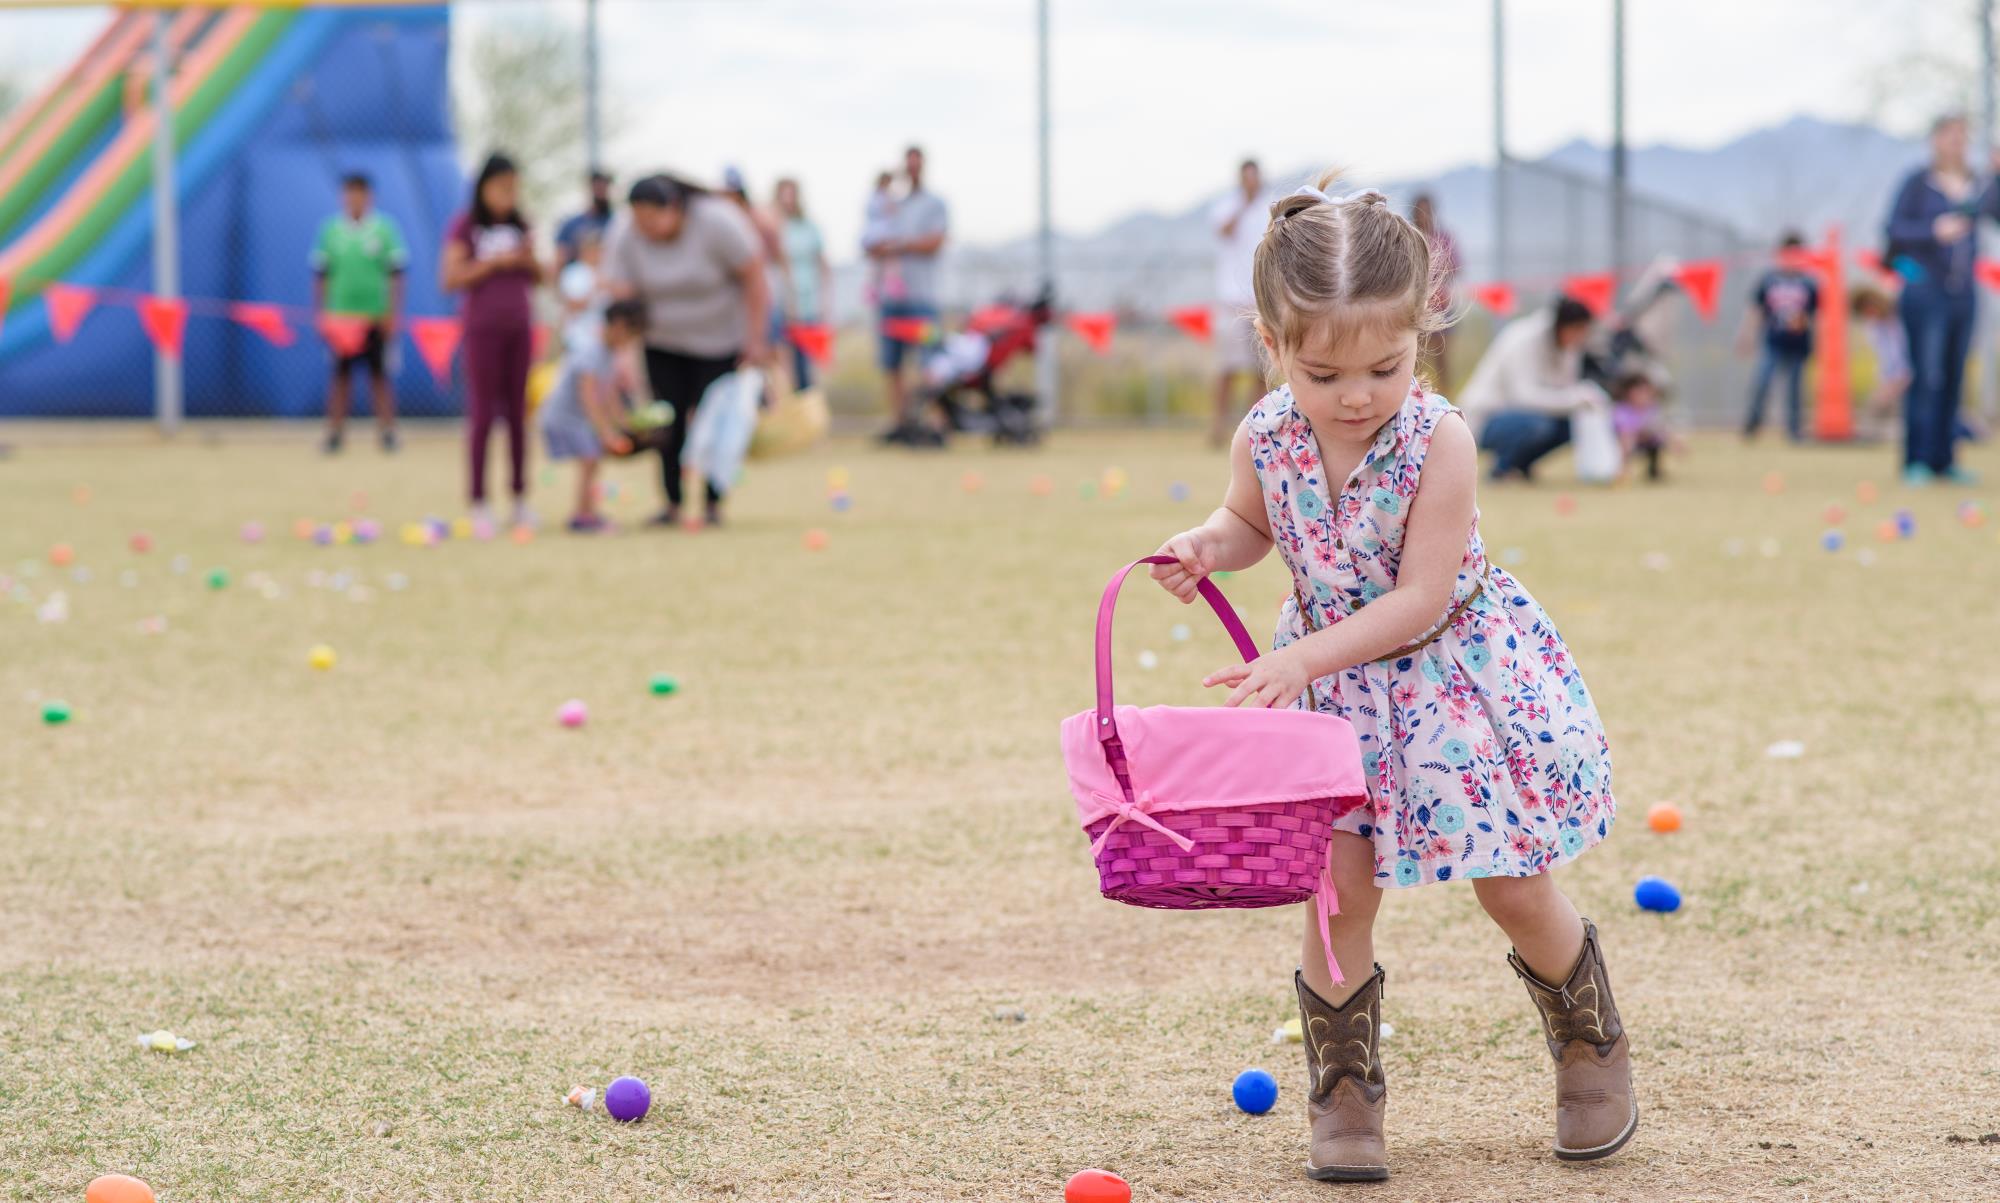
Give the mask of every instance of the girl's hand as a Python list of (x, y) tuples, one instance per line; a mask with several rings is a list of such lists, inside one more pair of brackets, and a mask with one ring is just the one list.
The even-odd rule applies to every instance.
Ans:
[(1215, 552), (1204, 532), (1198, 528), (1175, 535), (1154, 554), (1173, 556), (1178, 563), (1168, 565), (1156, 564), (1150, 567), (1150, 576), (1184, 604), (1190, 604), (1196, 599), (1200, 580), (1209, 575), (1215, 565)]
[(1305, 660), (1295, 644), (1260, 656), (1256, 661), (1216, 671), (1203, 680), (1204, 686), (1234, 685), (1224, 704), (1233, 707), (1247, 704), (1267, 708), (1287, 708), (1304, 693), (1311, 680)]
[(600, 436), (600, 442), (604, 448), (612, 454), (618, 456), (625, 456), (632, 452), (633, 444), (630, 438), (618, 431), (608, 431)]

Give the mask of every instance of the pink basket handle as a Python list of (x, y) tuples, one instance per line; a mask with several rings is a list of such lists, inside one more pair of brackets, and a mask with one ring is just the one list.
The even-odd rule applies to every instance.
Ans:
[[(1102, 596), (1097, 617), (1096, 642), (1097, 735), (1101, 743), (1115, 742), (1117, 735), (1113, 712), (1112, 629), (1113, 614), (1122, 584), (1132, 570), (1143, 564), (1171, 564), (1179, 562), (1172, 556), (1153, 555), (1135, 561), (1118, 571), (1109, 581)], [(1246, 662), (1257, 659), (1259, 650), (1221, 590), (1205, 575), (1198, 581), (1198, 589), (1230, 636)]]

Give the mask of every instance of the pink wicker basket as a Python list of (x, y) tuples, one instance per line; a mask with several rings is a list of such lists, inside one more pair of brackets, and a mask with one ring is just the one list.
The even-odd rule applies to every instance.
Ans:
[[(1338, 908), (1324, 870), (1333, 821), (1366, 800), (1359, 754), (1352, 728), (1344, 719), (1311, 710), (1114, 706), (1112, 689), (1111, 626), (1118, 592), (1126, 576), (1140, 564), (1173, 562), (1155, 555), (1126, 566), (1109, 581), (1100, 604), (1095, 638), (1097, 706), (1066, 719), (1061, 727), (1066, 766), (1105, 897), (1133, 905), (1165, 909), (1256, 908), (1317, 901), (1323, 919)], [(1199, 589), (1247, 662), (1259, 652), (1221, 591), (1205, 578)]]

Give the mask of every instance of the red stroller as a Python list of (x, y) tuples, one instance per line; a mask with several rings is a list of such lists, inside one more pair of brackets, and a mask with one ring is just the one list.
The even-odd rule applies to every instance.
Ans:
[[(1025, 306), (1004, 301), (980, 308), (969, 317), (962, 331), (946, 337), (923, 361), (924, 386), (919, 398), (923, 404), (936, 404), (944, 419), (947, 432), (990, 433), (998, 445), (1034, 445), (1043, 435), (1033, 394), (1003, 391), (996, 387), (995, 377), (1014, 357), (1033, 350), (1040, 329), (1050, 323), (1053, 305), (1046, 292)], [(941, 446), (946, 436), (927, 427), (906, 433), (902, 439), (912, 445)]]

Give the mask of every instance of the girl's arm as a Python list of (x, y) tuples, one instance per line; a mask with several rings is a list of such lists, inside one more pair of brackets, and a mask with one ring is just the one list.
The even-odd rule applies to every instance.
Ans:
[(1441, 419), (1435, 431), (1406, 528), (1396, 587), (1340, 622), (1252, 662), (1212, 673), (1203, 684), (1234, 686), (1226, 705), (1290, 706), (1313, 680), (1389, 655), (1427, 633), (1449, 608), (1473, 523), (1477, 459), (1474, 438), (1455, 412)]
[(1187, 605), (1197, 599), (1199, 581), (1214, 571), (1235, 571), (1250, 567), (1262, 559), (1272, 546), (1267, 516), (1252, 462), (1247, 429), (1240, 424), (1231, 445), (1231, 478), (1223, 502), (1202, 525), (1171, 537), (1156, 554), (1175, 556), (1177, 564), (1151, 566), (1150, 576)]
[(441, 290), (448, 293), (461, 291), (470, 287), (491, 274), (493, 268), (490, 263), (473, 260), (464, 244), (456, 238), (446, 240), (442, 253), (440, 276)]

